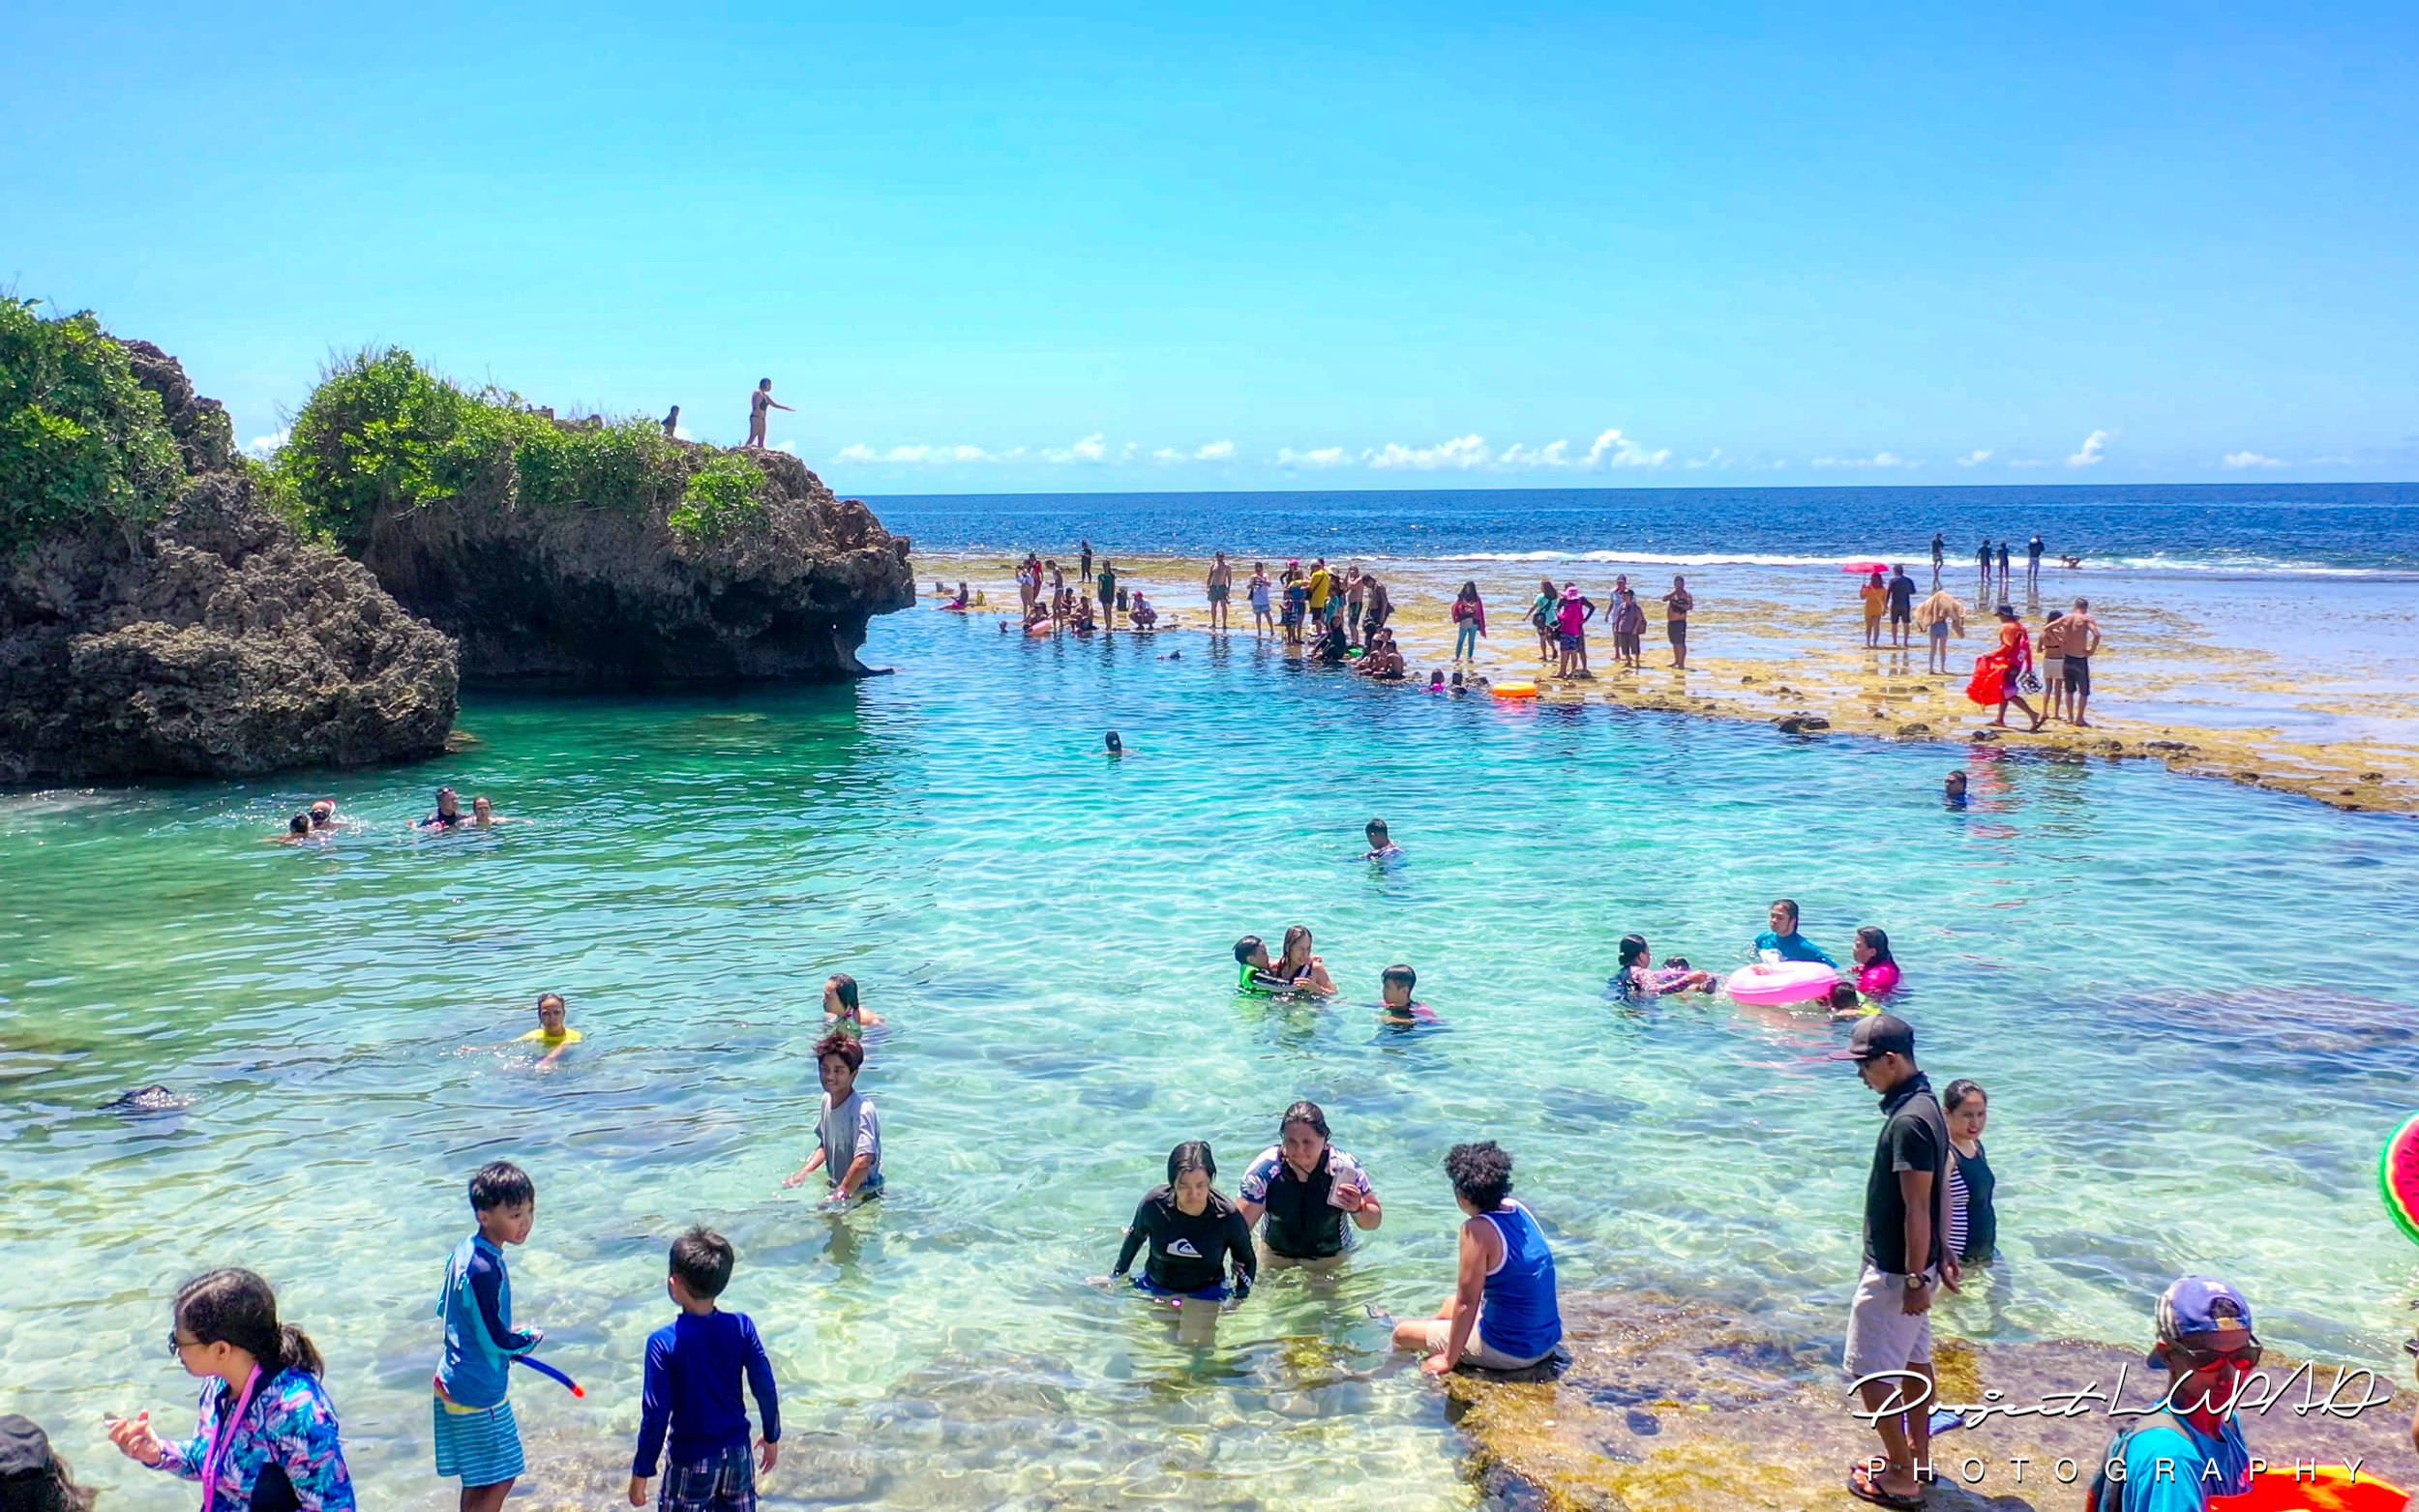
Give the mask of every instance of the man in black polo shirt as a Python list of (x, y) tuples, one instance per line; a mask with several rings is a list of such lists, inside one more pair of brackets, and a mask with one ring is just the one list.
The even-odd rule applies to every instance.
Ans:
[[(1914, 1059), (1914, 1032), (1904, 1021), (1884, 1013), (1858, 1022), (1848, 1048), (1834, 1057), (1855, 1060), (1861, 1081), (1881, 1096), (1885, 1123), (1874, 1149), (1865, 1201), (1863, 1273), (1851, 1310), (1843, 1362), (1868, 1411), (1878, 1412), (1895, 1397), (1913, 1399), (1917, 1385), (1907, 1376), (1932, 1379), (1932, 1343), (1928, 1312), (1936, 1286), (1956, 1284), (1956, 1259), (1945, 1253), (1949, 1139), (1944, 1113)], [(1884, 1455), (1853, 1468), (1848, 1489), (1862, 1499), (1892, 1507), (1917, 1506), (1922, 1492), (1915, 1468), (1929, 1462), (1928, 1412), (1920, 1408), (1877, 1418)]]

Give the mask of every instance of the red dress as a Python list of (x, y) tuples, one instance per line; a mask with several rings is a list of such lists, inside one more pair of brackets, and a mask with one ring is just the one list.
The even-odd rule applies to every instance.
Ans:
[(1969, 699), (1984, 707), (2005, 703), (2014, 694), (2013, 681), (2031, 662), (2029, 634), (2020, 623), (2007, 622), (2002, 625), (2000, 645), (1997, 649), (1977, 659), (1974, 673), (1965, 691)]

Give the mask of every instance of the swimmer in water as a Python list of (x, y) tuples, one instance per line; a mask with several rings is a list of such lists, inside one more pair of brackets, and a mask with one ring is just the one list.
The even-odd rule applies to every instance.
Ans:
[(567, 1002), (561, 994), (550, 992), (537, 998), (536, 1009), (539, 1027), (519, 1037), (518, 1042), (538, 1045), (545, 1052), (532, 1069), (542, 1073), (555, 1069), (568, 1048), (584, 1038), (581, 1032), (567, 1025)]
[(1111, 730), (1105, 734), (1105, 755), (1111, 757), (1121, 757), (1124, 751), (1119, 731)]
[(473, 827), (484, 829), (506, 823), (528, 822), (523, 819), (501, 816), (494, 814), (491, 800), (483, 795), (474, 796), (470, 822)]
[(834, 972), (825, 982), (822, 993), (822, 1005), (828, 1030), (860, 1034), (865, 1027), (881, 1026), (884, 1022), (881, 1017), (860, 1006), (858, 983), (851, 975)]
[(1306, 926), (1296, 925), (1288, 928), (1284, 939), (1284, 948), (1273, 969), (1294, 991), (1322, 996), (1332, 995), (1337, 990), (1321, 958), (1312, 952), (1313, 941), (1312, 933)]
[(414, 827), (422, 829), (448, 830), (465, 824), (467, 817), (461, 810), (458, 794), (451, 786), (438, 787), (435, 798), (435, 811), (430, 815), (416, 822)]
[(1968, 805), (1968, 777), (1966, 771), (1956, 770), (1947, 775), (1944, 784), (1944, 801), (1950, 807), (1962, 809)]
[(1388, 823), (1382, 818), (1373, 818), (1366, 823), (1364, 834), (1370, 847), (1362, 859), (1370, 862), (1384, 864), (1404, 859), (1405, 852), (1390, 841)]
[(1236, 941), (1233, 953), (1239, 969), (1238, 991), (1246, 993), (1283, 993), (1292, 992), (1292, 981), (1279, 974), (1263, 939), (1255, 934), (1248, 934)]
[(1846, 1021), (1879, 1013), (1879, 1008), (1863, 1002), (1854, 984), (1843, 981), (1834, 984), (1826, 999), (1826, 1005), (1833, 1021)]
[(1655, 967), (1649, 942), (1641, 935), (1633, 934), (1624, 937), (1619, 946), (1619, 960), (1614, 987), (1622, 996), (1657, 996), (1685, 992), (1712, 993), (1716, 984), (1712, 973), (1688, 968), (1684, 960), (1676, 966)]
[(337, 802), (329, 797), (314, 801), (308, 812), (310, 822), (314, 830), (327, 830), (340, 827), (343, 822), (337, 815)]
[(310, 817), (307, 814), (297, 814), (289, 818), (286, 829), (284, 833), (270, 838), (270, 843), (287, 845), (309, 841), (314, 838)]
[(1412, 995), (1417, 982), (1416, 970), (1408, 964), (1398, 964), (1386, 967), (1382, 974), (1382, 998), (1379, 1017), (1382, 1023), (1396, 1027), (1437, 1023), (1437, 1015), (1425, 1004), (1415, 1000)]

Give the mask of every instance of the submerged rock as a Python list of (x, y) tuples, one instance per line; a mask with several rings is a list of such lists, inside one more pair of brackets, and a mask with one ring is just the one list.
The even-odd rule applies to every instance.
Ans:
[(192, 1105), (192, 1098), (160, 1084), (151, 1084), (122, 1093), (102, 1106), (104, 1111), (133, 1113), (158, 1112), (182, 1111)]
[(403, 610), (359, 565), (303, 536), (265, 505), (252, 477), (232, 463), (231, 431), (217, 402), (196, 397), (176, 361), (143, 342), (127, 345), (136, 379), (159, 396), (191, 475), (158, 517), (135, 528), (101, 518), (53, 529), (0, 562), (0, 783), (53, 783), (165, 776), (242, 776), (296, 766), (353, 766), (441, 753), (457, 708), (457, 669), (452, 642)]
[(378, 518), (360, 546), (361, 560), (395, 598), (459, 638), (463, 675), (478, 680), (612, 687), (686, 682), (847, 678), (867, 672), (857, 657), (871, 615), (911, 607), (915, 597), (905, 539), (891, 536), (861, 501), (840, 499), (795, 458), (775, 451), (737, 453), (764, 472), (762, 520), (710, 539), (673, 529), (665, 510), (515, 508), (471, 492)]

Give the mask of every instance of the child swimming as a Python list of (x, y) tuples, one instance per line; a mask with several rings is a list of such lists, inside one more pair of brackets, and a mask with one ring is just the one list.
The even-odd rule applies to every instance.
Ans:
[(567, 1004), (562, 994), (547, 992), (537, 999), (536, 1008), (539, 1027), (522, 1035), (516, 1043), (535, 1043), (545, 1052), (533, 1069), (543, 1073), (554, 1069), (569, 1047), (582, 1041), (582, 1033), (567, 1025)]
[(1382, 818), (1371, 818), (1365, 826), (1364, 833), (1369, 848), (1362, 859), (1376, 863), (1387, 863), (1403, 859), (1405, 852), (1391, 842), (1388, 822)]
[(1419, 1023), (1433, 1023), (1439, 1018), (1426, 1004), (1414, 1000), (1412, 995), (1417, 984), (1416, 970), (1408, 964), (1396, 964), (1386, 968), (1382, 973), (1381, 1022), (1397, 1027)]
[(1649, 943), (1642, 935), (1631, 934), (1620, 940), (1615, 989), (1620, 994), (1630, 996), (1657, 996), (1686, 992), (1711, 993), (1717, 985), (1713, 973), (1689, 968), (1685, 960), (1674, 958), (1677, 965), (1655, 966)]

